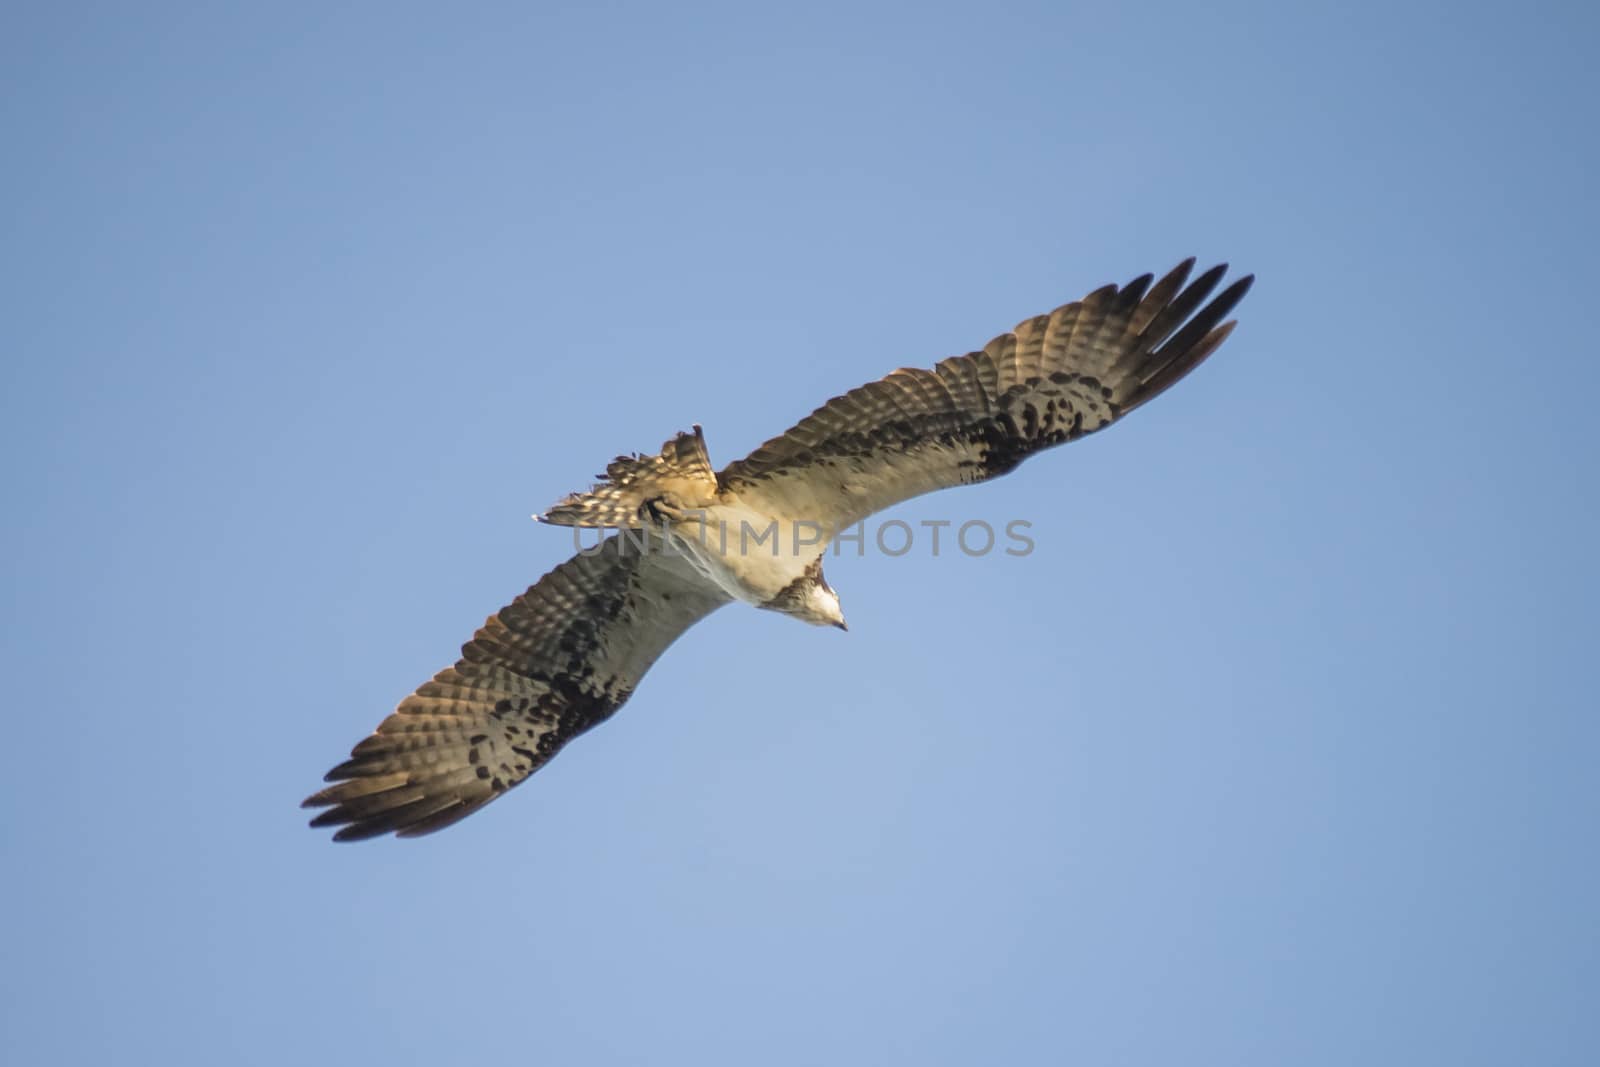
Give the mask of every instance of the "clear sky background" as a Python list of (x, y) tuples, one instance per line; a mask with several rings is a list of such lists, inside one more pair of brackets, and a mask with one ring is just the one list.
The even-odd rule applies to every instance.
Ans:
[[(1597, 832), (1595, 306), (1596, 16), (1576, 5), (735, 5), (7, 6), (1, 36), (5, 721), (0, 1035), (6, 1063), (1097, 1064), (1593, 1064), (1600, 1044)], [(1192, 254), (1259, 274), (1229, 345), (1171, 393), (1106, 433), (1031, 461), (1007, 480), (902, 506), (899, 518), (1033, 522), (1032, 556), (847, 558), (828, 564), (852, 625), (848, 635), (727, 608), (671, 649), (625, 709), (508, 797), (439, 837), (336, 847), (296, 807), (329, 767), (502, 604), (570, 552), (569, 536), (528, 520), (616, 455), (700, 422), (720, 464), (857, 383), (974, 348), (1025, 316)]]

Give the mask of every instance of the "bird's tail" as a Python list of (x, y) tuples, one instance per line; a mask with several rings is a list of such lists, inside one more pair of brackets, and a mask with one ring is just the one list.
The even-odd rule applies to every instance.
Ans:
[(657, 456), (620, 456), (613, 460), (592, 490), (569, 495), (538, 517), (539, 521), (559, 525), (585, 527), (634, 528), (654, 524), (656, 506), (664, 510), (694, 510), (713, 504), (717, 491), (717, 479), (706, 450), (701, 426), (695, 425), (692, 433), (680, 433), (666, 442)]

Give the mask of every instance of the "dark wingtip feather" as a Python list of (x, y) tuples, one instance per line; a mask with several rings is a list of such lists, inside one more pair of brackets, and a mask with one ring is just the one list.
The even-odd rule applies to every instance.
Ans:
[(1225, 275), (1228, 269), (1228, 263), (1218, 263), (1195, 278), (1186, 288), (1180, 300), (1198, 305), (1205, 299)]
[[(1164, 338), (1157, 348), (1149, 351), (1135, 372), (1139, 383), (1129, 397), (1125, 411), (1129, 411), (1171, 387), (1212, 354), (1232, 332), (1235, 323), (1221, 321), (1235, 308), (1252, 286), (1255, 275), (1247, 275), (1235, 281), (1197, 312), (1196, 308), (1217, 284), (1226, 269), (1226, 264), (1219, 264), (1197, 278), (1158, 315), (1146, 335)], [(1162, 336), (1174, 330), (1178, 331), (1169, 337)]]
[(1115, 306), (1120, 310), (1134, 307), (1141, 301), (1154, 280), (1154, 274), (1146, 273), (1134, 279), (1125, 285), (1118, 294)]
[[(1171, 338), (1152, 355), (1159, 357), (1169, 349), (1181, 360), (1185, 352), (1210, 333), (1237, 305), (1251, 286), (1254, 275), (1238, 279), (1196, 314)], [(1197, 288), (1203, 280), (1207, 282), (1206, 293), (1216, 284), (1224, 267), (1220, 265), (1195, 282)]]
[(342, 827), (333, 835), (332, 840), (336, 842), (352, 842), (372, 839), (388, 832), (386, 828), (374, 828), (369, 824), (357, 823)]
[(371, 814), (355, 815), (345, 808), (336, 808), (313, 820), (311, 826), (320, 828), (341, 825), (332, 838), (335, 842), (352, 842), (366, 840), (392, 833), (397, 837), (409, 839), (427, 835), (457, 822), (474, 812), (491, 798), (471, 799), (454, 796), (423, 796)]
[(483, 803), (460, 799), (451, 806), (417, 820), (407, 826), (396, 831), (396, 836), (400, 838), (413, 838), (426, 835), (454, 824), (477, 810)]
[(1170, 362), (1150, 378), (1141, 389), (1137, 403), (1141, 403), (1165, 391), (1197, 367), (1216, 351), (1231, 333), (1236, 323), (1231, 321), (1213, 330), (1199, 342), (1187, 349), (1182, 358)]

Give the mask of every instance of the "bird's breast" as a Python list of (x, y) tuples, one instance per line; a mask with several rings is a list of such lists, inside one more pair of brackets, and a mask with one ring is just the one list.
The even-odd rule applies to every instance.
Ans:
[(758, 605), (766, 603), (803, 574), (823, 550), (823, 532), (813, 523), (777, 518), (740, 504), (719, 504), (694, 513), (674, 525), (672, 531), (679, 546), (701, 572), (735, 598)]

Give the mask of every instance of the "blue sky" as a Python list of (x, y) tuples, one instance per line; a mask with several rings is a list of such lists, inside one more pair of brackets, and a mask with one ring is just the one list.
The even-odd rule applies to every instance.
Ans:
[[(1595, 16), (1575, 5), (1153, 5), (380, 7), (10, 6), (0, 33), (2, 188), (7, 719), (0, 1041), (14, 1063), (894, 1063), (1593, 1063), (1600, 970), (1592, 643), (1597, 631), (1593, 301)], [(719, 612), (670, 650), (625, 709), (501, 802), (436, 838), (335, 847), (295, 807), (324, 771), (502, 604), (570, 552), (569, 538), (527, 519), (625, 452), (700, 422), (720, 464), (860, 381), (976, 347), (1023, 317), (1191, 254), (1258, 274), (1234, 337), (1199, 373), (1113, 430), (1032, 461), (1006, 480), (903, 505), (900, 518), (1032, 522), (1031, 556), (843, 558), (827, 568), (852, 623), (848, 636), (744, 609)]]

